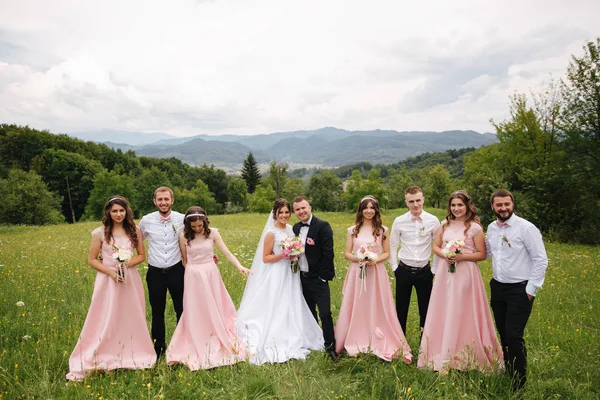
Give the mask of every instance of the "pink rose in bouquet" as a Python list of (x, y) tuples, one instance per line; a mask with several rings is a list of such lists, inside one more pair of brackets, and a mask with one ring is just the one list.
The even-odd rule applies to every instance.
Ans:
[[(462, 253), (465, 244), (463, 240), (454, 240), (447, 242), (442, 251), (447, 257)], [(448, 271), (450, 273), (454, 273), (456, 269), (456, 262), (451, 262), (453, 263), (449, 264)]]
[(297, 236), (293, 237), (288, 237), (281, 241), (281, 245), (283, 256), (287, 259), (291, 260), (290, 266), (293, 273), (297, 273), (299, 269), (298, 261), (297, 257), (304, 253), (304, 247), (301, 239)]

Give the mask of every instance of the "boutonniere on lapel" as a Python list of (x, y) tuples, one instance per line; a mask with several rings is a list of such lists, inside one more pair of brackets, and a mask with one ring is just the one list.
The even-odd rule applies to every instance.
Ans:
[(422, 227), (418, 230), (418, 235), (421, 236), (425, 236), (426, 234), (425, 228), (424, 226)]
[(176, 233), (178, 228), (177, 224), (174, 223), (172, 226), (173, 231)]
[(505, 235), (501, 235), (500, 238), (502, 242), (502, 244), (503, 246), (505, 242), (508, 246), (509, 247), (511, 247), (511, 244), (509, 240)]
[(306, 244), (308, 245), (312, 245), (311, 246), (315, 244), (314, 240), (311, 238), (307, 238), (306, 240)]

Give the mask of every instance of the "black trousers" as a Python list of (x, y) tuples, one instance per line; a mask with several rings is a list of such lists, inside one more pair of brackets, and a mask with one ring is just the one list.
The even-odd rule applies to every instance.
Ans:
[(490, 282), (491, 294), (491, 306), (500, 338), (502, 347), (506, 370), (513, 378), (513, 389), (518, 390), (525, 386), (526, 380), (526, 350), (524, 338), (524, 330), (531, 313), (533, 302), (535, 298), (530, 301), (525, 290), (527, 282), (505, 284), (492, 279)]
[(146, 277), (147, 282), (152, 315), (151, 333), (155, 349), (159, 349), (163, 350), (166, 348), (165, 331), (165, 313), (167, 294), (168, 289), (172, 299), (178, 323), (183, 311), (184, 268), (181, 261), (167, 269), (161, 269), (149, 265), (148, 271)]
[(398, 267), (394, 272), (396, 280), (396, 308), (398, 319), (406, 337), (407, 320), (413, 286), (415, 288), (417, 296), (421, 333), (424, 327), (432, 289), (433, 281), (433, 276), (429, 264), (416, 272), (411, 272), (405, 269), (407, 266), (400, 261)]
[[(308, 306), (318, 323), (320, 317), (323, 332), (325, 349), (328, 350), (335, 350), (334, 328), (331, 310), (331, 304), (329, 283), (317, 277), (308, 277), (303, 275), (300, 271), (303, 294)], [(318, 316), (316, 309), (318, 306)]]

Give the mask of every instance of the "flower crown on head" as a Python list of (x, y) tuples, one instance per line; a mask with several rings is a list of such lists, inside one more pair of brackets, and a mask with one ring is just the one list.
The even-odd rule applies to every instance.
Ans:
[(471, 200), (470, 196), (463, 190), (458, 190), (454, 192), (453, 192), (451, 196), (451, 197), (458, 194), (461, 194), (465, 196), (467, 200)]
[(205, 217), (205, 214), (199, 213), (191, 213), (193, 214), (189, 214), (184, 218), (188, 219), (187, 218), (195, 216), (200, 217)]
[(376, 203), (378, 203), (378, 200), (374, 197), (370, 195), (368, 195), (364, 197), (360, 200), (360, 204), (361, 203), (366, 200), (370, 200)]

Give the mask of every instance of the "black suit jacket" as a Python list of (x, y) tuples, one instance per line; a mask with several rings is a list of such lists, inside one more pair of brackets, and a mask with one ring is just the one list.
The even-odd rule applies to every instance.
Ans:
[[(313, 215), (307, 235), (307, 239), (305, 245), (305, 254), (309, 268), (308, 277), (318, 277), (322, 279), (330, 281), (335, 277), (334, 260), (334, 252), (333, 231), (329, 223), (316, 217)], [(299, 235), (301, 224), (299, 221), (293, 227), (293, 231), (295, 235)], [(310, 238), (315, 244), (308, 244)]]

